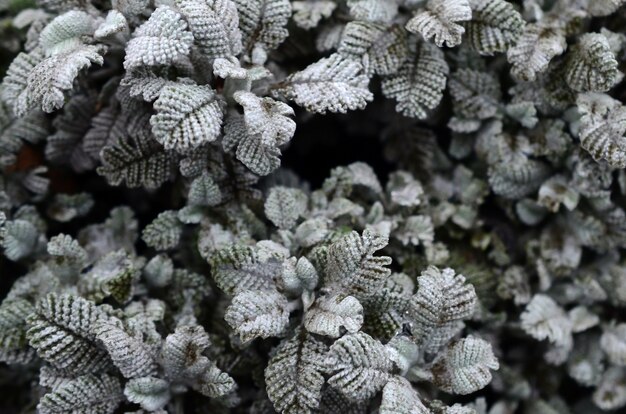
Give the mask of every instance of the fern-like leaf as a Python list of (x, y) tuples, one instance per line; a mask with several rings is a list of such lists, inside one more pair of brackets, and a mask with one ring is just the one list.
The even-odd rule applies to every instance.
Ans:
[(420, 33), (427, 40), (434, 38), (435, 44), (439, 47), (446, 45), (449, 47), (454, 47), (460, 44), (462, 35), (466, 29), (458, 23), (470, 20), (472, 16), (472, 11), (468, 0), (429, 0), (426, 6), (426, 9), (420, 12), (409, 21), (406, 26), (407, 30), (414, 33)]

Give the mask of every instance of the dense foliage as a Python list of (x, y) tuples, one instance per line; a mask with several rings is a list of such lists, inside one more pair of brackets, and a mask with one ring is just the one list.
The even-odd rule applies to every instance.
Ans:
[(622, 0), (0, 0), (0, 265), (0, 413), (165, 413), (596, 414), (626, 408), (626, 208), (626, 82), (626, 6)]

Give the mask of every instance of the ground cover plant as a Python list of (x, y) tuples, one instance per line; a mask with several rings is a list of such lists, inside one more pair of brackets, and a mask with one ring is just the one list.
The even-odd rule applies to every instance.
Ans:
[(593, 414), (626, 410), (626, 196), (626, 83), (626, 7), (621, 0), (0, 0), (0, 413), (172, 413)]

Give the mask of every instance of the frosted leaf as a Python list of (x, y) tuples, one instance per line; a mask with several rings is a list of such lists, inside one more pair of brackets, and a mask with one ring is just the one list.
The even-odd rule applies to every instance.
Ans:
[(514, 77), (523, 81), (531, 81), (535, 80), (538, 74), (545, 71), (553, 58), (562, 54), (567, 47), (566, 37), (561, 29), (546, 26), (534, 23), (527, 25), (516, 44), (508, 49), (507, 54), (508, 61), (512, 64), (511, 72)]
[(535, 192), (546, 179), (549, 175), (549, 167), (544, 163), (534, 159), (530, 159), (523, 156), (506, 158), (494, 164), (489, 168), (488, 173), (489, 183), (494, 193), (504, 198), (518, 200)]
[(483, 55), (492, 55), (496, 53), (504, 52), (511, 46), (515, 44), (523, 29), (525, 23), (522, 17), (511, 4), (503, 0), (469, 0), (472, 11), (472, 17), (470, 21), (464, 23), (467, 35), (466, 36), (471, 47)]
[(195, 85), (194, 81), (188, 78), (179, 78), (175, 81), (169, 80), (170, 73), (168, 69), (164, 68), (163, 69), (155, 68), (140, 67), (126, 72), (120, 83), (120, 87), (127, 87), (129, 95), (134, 98), (140, 98), (147, 102), (152, 102), (157, 99), (166, 85), (174, 86), (178, 84), (182, 84)]
[(165, 250), (173, 248), (178, 245), (182, 232), (182, 224), (179, 220), (175, 211), (170, 210), (161, 213), (142, 231), (142, 238), (147, 245), (158, 250)]
[(96, 307), (94, 303), (78, 297), (66, 295), (49, 294), (37, 303), (35, 312), (26, 319), (29, 326), (27, 333), (29, 343), (37, 352), (40, 357), (56, 368), (66, 370), (73, 373), (88, 373), (97, 372), (110, 366), (111, 362), (106, 352), (97, 346), (95, 334), (92, 328), (96, 321), (106, 317), (103, 311)]
[(309, 332), (334, 338), (339, 338), (344, 330), (350, 333), (355, 333), (360, 330), (363, 323), (363, 307), (356, 298), (349, 296), (343, 297), (339, 295), (324, 296), (316, 300), (312, 308), (307, 311), (304, 318), (304, 326)]
[[(496, 78), (491, 74), (469, 69), (460, 69), (451, 76), (449, 84), (450, 93), (452, 97), (456, 117), (464, 119), (486, 119), (494, 116), (498, 110), (501, 97), (500, 86)], [(453, 122), (454, 118), (450, 121)]]
[(232, 96), (244, 109), (244, 119), (248, 133), (254, 135), (260, 135), (261, 141), (264, 145), (274, 145), (279, 146), (288, 142), (292, 137), (295, 131), (296, 125), (294, 121), (288, 117), (295, 115), (293, 109), (283, 102), (279, 102), (269, 98), (260, 98), (250, 92), (238, 91)]
[(458, 331), (461, 321), (472, 316), (477, 304), (477, 297), (473, 286), (467, 282), (463, 275), (455, 275), (454, 270), (447, 268), (441, 271), (436, 266), (430, 266), (417, 278), (418, 290), (409, 301), (408, 316), (413, 323), (412, 333), (415, 341), (425, 347), (429, 351), (437, 350), (451, 339)]
[(302, 216), (305, 212), (307, 207), (307, 197), (301, 190), (279, 186), (274, 186), (270, 191), (265, 202), (264, 209), (266, 217), (275, 225), (282, 229), (291, 229), (297, 222), (298, 218)]
[(439, 47), (447, 46), (452, 47), (458, 46), (461, 42), (462, 35), (465, 31), (465, 28), (457, 23), (470, 20), (472, 16), (472, 11), (470, 7), (469, 0), (429, 0), (426, 5), (426, 9), (415, 15), (406, 25), (407, 30), (414, 33), (420, 33), (427, 40), (434, 38), (435, 44)]
[(626, 107), (616, 100), (604, 94), (590, 93), (579, 95), (577, 101), (578, 109), (581, 114), (579, 134), (582, 148), (589, 152), (595, 160), (605, 159), (611, 166), (618, 168), (626, 168), (626, 140), (624, 136), (626, 132)]
[(150, 352), (149, 346), (143, 342), (142, 338), (138, 338), (134, 337), (127, 332), (119, 319), (111, 317), (111, 318), (98, 321), (94, 324), (93, 329), (97, 339), (99, 340), (107, 351), (114, 364), (125, 378), (134, 378), (152, 375), (156, 373), (157, 366)]
[(213, 398), (221, 397), (233, 391), (236, 386), (234, 380), (227, 374), (223, 372), (212, 362), (206, 357), (202, 355), (203, 350), (210, 345), (208, 336), (201, 326), (179, 326), (173, 334), (168, 335), (163, 345), (161, 355), (167, 377), (173, 381), (181, 382), (190, 386), (203, 395)]
[[(12, 76), (21, 76), (24, 81), (25, 87), (16, 98), (14, 105), (15, 114), (22, 116), (34, 108), (40, 107), (45, 112), (50, 113), (62, 107), (67, 99), (65, 93), (73, 88), (74, 81), (80, 71), (89, 67), (94, 63), (101, 65), (104, 61), (99, 47), (90, 45), (80, 45), (75, 48), (59, 53), (38, 61), (36, 65), (30, 71), (22, 65), (27, 62), (37, 61), (37, 57), (41, 52), (37, 49), (31, 53), (32, 57), (20, 59), (16, 58), (17, 62), (13, 62), (6, 74), (10, 80)], [(16, 69), (14, 74), (11, 68)]]
[(348, 0), (347, 3), (351, 14), (356, 20), (360, 20), (383, 23), (388, 23), (392, 21), (397, 14), (398, 10), (398, 4), (397, 0)]
[(51, 391), (42, 397), (37, 406), (37, 412), (43, 414), (87, 413), (94, 414), (112, 414), (118, 405), (123, 399), (122, 391), (120, 383), (117, 378), (107, 374), (100, 374), (96, 375), (90, 374), (66, 380)]
[(218, 58), (214, 60), (213, 67), (213, 71), (214, 75), (224, 79), (247, 79), (249, 75), (247, 69), (241, 67), (241, 65), (238, 59), (234, 57), (230, 57), (226, 58)]
[(565, 79), (570, 88), (578, 92), (606, 92), (614, 86), (623, 78), (623, 74), (618, 70), (618, 63), (610, 47), (608, 40), (604, 35), (595, 33), (588, 33), (581, 36), (578, 43), (572, 50), (569, 55), (569, 59), (565, 68)]
[(280, 148), (272, 143), (264, 144), (260, 135), (253, 135), (249, 133), (243, 116), (232, 114), (227, 118), (224, 128), (224, 137), (222, 141), (225, 151), (229, 152), (236, 148), (236, 158), (254, 173), (258, 175), (267, 175), (279, 167), (281, 162), (279, 157), (281, 154)]
[(209, 337), (201, 326), (178, 326), (174, 332), (168, 335), (163, 344), (161, 352), (161, 356), (165, 372), (169, 379), (175, 381), (183, 380), (188, 376), (192, 376), (197, 373), (198, 369), (202, 367), (202, 359), (206, 359), (202, 354), (203, 350), (210, 345)]
[[(3, 101), (12, 106), (15, 113), (18, 106), (27, 108), (29, 104), (27, 101), (28, 97), (27, 86), (28, 88), (28, 79), (29, 75), (40, 62), (45, 58), (44, 53), (40, 48), (36, 48), (28, 53), (24, 52), (20, 52), (12, 61), (7, 70), (0, 89), (0, 95)], [(24, 114), (28, 111), (24, 108)]]
[(449, 346), (444, 355), (436, 362), (432, 369), (435, 384), (441, 389), (447, 392), (464, 395), (472, 393), (485, 387), (492, 380), (490, 369), (496, 370), (500, 367), (498, 361), (494, 355), (490, 344), (483, 340), (472, 336), (468, 336)]
[(260, 65), (264, 64), (267, 58), (267, 54), (278, 47), (287, 37), (289, 33), (286, 26), (292, 14), (291, 3), (287, 0), (233, 0), (236, 4), (239, 15), (239, 26), (242, 36), (243, 49), (244, 53), (250, 57), (252, 63)]
[(211, 266), (212, 274), (217, 286), (227, 294), (233, 296), (239, 291), (252, 290), (275, 290), (275, 284), (274, 279), (280, 273), (282, 258), (276, 256), (262, 259), (253, 248), (246, 246), (234, 245), (222, 249), (214, 253), (209, 261)]
[(587, 9), (592, 16), (607, 16), (612, 14), (618, 10), (624, 3), (624, 0), (590, 0), (588, 3)]
[(127, 37), (129, 33), (129, 26), (128, 22), (123, 14), (117, 10), (110, 10), (105, 19), (96, 29), (94, 33), (94, 38), (101, 41), (119, 34), (124, 34), (124, 37)]
[(34, 310), (33, 306), (27, 301), (20, 298), (14, 299), (5, 299), (0, 306), (0, 361), (10, 364), (24, 362), (34, 359), (34, 353), (28, 346), (28, 341), (26, 335), (27, 328), (26, 317), (31, 314)]
[(549, 296), (542, 294), (536, 294), (527, 306), (525, 310), (520, 317), (522, 329), (535, 338), (539, 340), (543, 340), (547, 339), (557, 345), (566, 343), (571, 340), (572, 324), (564, 310)]
[(283, 262), (282, 273), (282, 289), (289, 293), (296, 295), (300, 295), (304, 290), (313, 291), (318, 283), (319, 277), (316, 269), (306, 257), (301, 257), (296, 261), (295, 257)]
[(342, 37), (337, 49), (338, 53), (344, 57), (359, 60), (362, 64), (366, 73), (370, 76), (374, 74), (387, 75), (395, 73), (404, 62), (408, 53), (408, 46), (406, 33), (399, 25), (386, 26), (381, 24), (359, 21), (347, 23), (343, 32)]
[(382, 389), (391, 377), (391, 372), (393, 365), (385, 348), (379, 341), (362, 332), (343, 336), (332, 345), (327, 355), (326, 368), (330, 376), (328, 383), (348, 398), (355, 401), (369, 399)]
[(428, 245), (434, 242), (435, 235), (432, 220), (429, 216), (420, 215), (406, 217), (406, 219), (397, 230), (392, 233), (403, 245)]
[(432, 413), (421, 401), (418, 394), (410, 383), (404, 378), (399, 376), (395, 376), (384, 386), (382, 394), (382, 400), (380, 408), (380, 414), (430, 414)]
[(569, 319), (572, 321), (572, 333), (578, 333), (583, 332), (593, 327), (598, 325), (600, 322), (600, 318), (595, 314), (590, 311), (587, 307), (583, 306), (577, 306), (569, 311), (568, 314)]
[(320, 404), (322, 387), (324, 383), (324, 356), (328, 349), (324, 342), (316, 338), (302, 329), (297, 329), (292, 337), (281, 342), (265, 369), (265, 379), (268, 397), (272, 402), (276, 410), (282, 413), (302, 414), (316, 412)]
[(55, 194), (53, 201), (47, 210), (48, 216), (59, 222), (67, 222), (72, 220), (75, 218), (85, 216), (91, 210), (94, 205), (93, 197), (88, 193), (83, 192), (75, 194)]
[(521, 266), (513, 266), (507, 269), (506, 269), (500, 280), (496, 291), (499, 296), (504, 299), (508, 299), (512, 297), (514, 302), (516, 305), (527, 304), (531, 299), (531, 289), (529, 281), (529, 276)]
[(569, 355), (567, 365), (567, 371), (569, 375), (580, 384), (584, 386), (593, 386), (598, 385), (605, 370), (604, 353), (598, 345), (598, 336), (594, 334), (590, 335), (586, 335), (576, 336), (575, 343), (571, 354)]
[(188, 196), (188, 204), (195, 206), (214, 206), (219, 204), (222, 200), (222, 195), (219, 187), (207, 172), (203, 172), (201, 176), (193, 180), (190, 186)]
[(315, 0), (313, 1), (310, 0), (306, 1), (292, 1), (293, 15), (293, 19), (297, 26), (307, 30), (317, 27), (320, 21), (325, 18), (329, 18), (337, 6), (335, 2), (331, 0)]
[(67, 280), (71, 280), (75, 278), (81, 270), (87, 263), (87, 252), (82, 248), (78, 242), (68, 235), (61, 234), (51, 238), (47, 245), (48, 254), (54, 257), (55, 259), (51, 266), (57, 277)]
[(421, 201), (420, 197), (424, 196), (424, 190), (420, 182), (414, 178), (411, 174), (404, 171), (399, 171), (390, 174), (387, 189), (392, 201), (396, 204), (406, 207), (414, 207), (420, 205)]
[(603, 410), (605, 411), (618, 409), (626, 406), (626, 368), (622, 367), (612, 367), (605, 372), (599, 385), (593, 394), (592, 399), (595, 404)]
[(242, 50), (241, 35), (239, 29), (239, 20), (235, 3), (230, 0), (175, 0), (176, 5), (189, 24), (189, 28), (193, 35), (195, 44), (203, 55), (210, 59), (238, 55)]
[(287, 308), (288, 303), (286, 298), (281, 294), (277, 292), (253, 290), (239, 292), (233, 299), (225, 314), (224, 318), (231, 328), (237, 332), (244, 343), (257, 338), (266, 338), (280, 335), (285, 331), (289, 318), (289, 312)]
[(68, 52), (81, 45), (83, 36), (91, 36), (94, 32), (94, 27), (95, 21), (90, 15), (82, 11), (76, 10), (72, 10), (56, 17), (41, 31), (39, 39), (40, 46), (45, 52), (47, 56)]
[(346, 59), (338, 54), (334, 54), (327, 58), (323, 58), (301, 71), (293, 74), (275, 88), (274, 93), (292, 101), (309, 111), (324, 114), (328, 112), (335, 112), (344, 113), (350, 110), (362, 109), (373, 99), (373, 95), (368, 89), (369, 78), (363, 73), (363, 66), (358, 62)]
[(298, 244), (303, 247), (311, 247), (325, 239), (329, 232), (327, 220), (320, 218), (316, 218), (312, 219), (306, 220), (296, 227), (295, 232), (295, 237)]
[(133, 378), (125, 384), (124, 394), (130, 402), (138, 404), (144, 409), (148, 411), (155, 411), (164, 407), (170, 399), (170, 386), (168, 382), (163, 379), (152, 377)]
[(344, 167), (338, 167), (331, 170), (331, 176), (324, 181), (322, 189), (329, 197), (336, 198), (347, 197), (352, 194), (364, 192), (368, 195), (379, 196), (382, 192), (382, 187), (373, 169), (367, 164), (363, 162), (356, 162)]
[(194, 37), (187, 29), (187, 24), (179, 13), (168, 6), (163, 5), (156, 8), (147, 21), (134, 31), (133, 37), (126, 46), (126, 56), (124, 62), (124, 68), (128, 70), (144, 65), (152, 66), (159, 65), (168, 65), (180, 57), (189, 55)]
[(626, 323), (622, 323), (617, 325), (607, 327), (602, 334), (600, 341), (600, 346), (607, 355), (610, 362), (615, 365), (623, 367), (626, 366)]
[(174, 165), (175, 157), (170, 153), (166, 152), (160, 144), (156, 142), (150, 133), (150, 125), (145, 121), (143, 131), (130, 134), (110, 145), (105, 146), (101, 152), (102, 166), (98, 167), (97, 172), (104, 177), (110, 185), (116, 186), (124, 182), (127, 187), (134, 188), (143, 186), (147, 188), (156, 188), (170, 179)]
[(345, 290), (347, 294), (353, 295), (358, 299), (372, 294), (382, 287), (391, 272), (387, 267), (391, 262), (391, 258), (386, 256), (374, 256), (374, 253), (387, 245), (389, 239), (365, 229), (361, 235), (354, 231), (337, 240), (329, 247), (326, 268), (327, 277), (326, 284), (332, 286), (337, 286)]
[(211, 86), (184, 84), (179, 83), (164, 86), (154, 104), (156, 114), (149, 118), (153, 133), (157, 141), (163, 145), (166, 150), (173, 149), (180, 151), (188, 150), (209, 142), (215, 141), (220, 134), (223, 115), (221, 102)]
[(0, 240), (4, 249), (4, 255), (9, 259), (15, 261), (19, 260), (31, 254), (36, 248), (39, 236), (38, 231), (30, 221), (16, 219), (18, 220), (14, 220), (6, 221), (2, 226), (0, 222), (0, 230), (3, 236)]
[(110, 106), (103, 109), (94, 116), (91, 120), (91, 127), (82, 138), (82, 148), (83, 152), (93, 159), (99, 159), (100, 150), (107, 145), (122, 139), (126, 136), (126, 131), (125, 126), (126, 120), (125, 116), (121, 115), (119, 111), (116, 107)]
[(446, 84), (449, 68), (440, 49), (430, 43), (419, 41), (411, 45), (408, 59), (402, 65), (395, 74), (385, 77), (382, 82), (382, 91), (384, 95), (397, 101), (396, 110), (406, 116), (425, 120), (431, 110), (435, 108), (441, 101)]

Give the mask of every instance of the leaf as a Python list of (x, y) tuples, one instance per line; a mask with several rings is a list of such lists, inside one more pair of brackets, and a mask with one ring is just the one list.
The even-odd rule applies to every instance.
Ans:
[(309, 332), (334, 338), (339, 338), (342, 334), (342, 328), (349, 333), (357, 333), (363, 324), (363, 308), (357, 299), (351, 296), (347, 296), (342, 298), (338, 294), (330, 297), (326, 296), (317, 299), (313, 307), (306, 312), (304, 319), (304, 326)]
[(618, 69), (618, 63), (612, 51), (607, 39), (604, 35), (595, 33), (587, 33), (580, 37), (578, 43), (571, 51), (565, 69), (565, 79), (570, 88), (578, 92), (605, 92), (609, 90), (623, 79), (623, 75)]
[(281, 294), (274, 291), (246, 290), (236, 294), (226, 312), (224, 318), (234, 331), (238, 333), (242, 341), (246, 343), (258, 338), (267, 338), (281, 335), (286, 329), (289, 319), (288, 303), (286, 298)]
[(9, 87), (8, 100), (13, 102), (14, 113), (18, 116), (23, 116), (31, 110), (39, 107), (45, 112), (50, 113), (62, 107), (66, 100), (65, 92), (72, 89), (76, 78), (81, 70), (90, 67), (92, 63), (103, 64), (103, 58), (101, 54), (101, 48), (91, 45), (80, 45), (73, 49), (44, 58), (43, 53), (39, 48), (30, 52), (29, 56), (21, 55), (12, 63), (7, 72), (7, 79), (2, 83), (12, 85)]
[(283, 341), (277, 348), (275, 353), (265, 369), (265, 379), (268, 396), (277, 411), (284, 413), (304, 414), (316, 412), (319, 406), (321, 398), (321, 390), (324, 383), (324, 356), (328, 349), (327, 345), (302, 329), (297, 329), (292, 337)]
[(53, 390), (42, 397), (37, 407), (38, 412), (42, 414), (81, 413), (102, 414), (112, 414), (118, 405), (123, 399), (120, 383), (117, 378), (107, 374), (101, 374), (97, 375), (89, 374), (65, 381)]
[(592, 398), (593, 402), (604, 411), (619, 409), (626, 406), (626, 368), (622, 367), (612, 367), (606, 370), (600, 383), (594, 392)]
[(156, 373), (157, 366), (150, 352), (150, 348), (143, 342), (142, 338), (137, 338), (130, 335), (124, 328), (122, 323), (119, 319), (111, 317), (109, 319), (97, 321), (93, 327), (96, 337), (104, 346), (116, 367), (120, 370), (121, 374), (126, 378), (135, 378), (153, 375)]
[(27, 301), (20, 298), (14, 299), (5, 299), (0, 306), (0, 361), (10, 364), (30, 362), (35, 356), (33, 351), (28, 346), (28, 341), (26, 335), (27, 328), (26, 317), (34, 311), (34, 307)]
[(539, 73), (545, 72), (550, 62), (553, 58), (562, 54), (567, 47), (566, 37), (561, 29), (550, 26), (535, 23), (527, 25), (518, 40), (516, 44), (508, 49), (507, 54), (508, 61), (512, 64), (511, 73), (514, 77), (523, 81), (534, 81)]
[(172, 210), (168, 210), (161, 213), (142, 231), (142, 238), (147, 245), (158, 250), (165, 250), (174, 248), (178, 245), (182, 232), (182, 224), (179, 220), (176, 212)]
[(239, 19), (235, 3), (230, 0), (176, 0), (176, 5), (187, 21), (194, 38), (194, 42), (200, 53), (210, 59), (238, 55), (242, 50), (241, 35), (239, 29)]
[(413, 323), (412, 333), (415, 341), (428, 351), (433, 352), (449, 341), (458, 331), (461, 321), (472, 316), (477, 304), (477, 297), (473, 286), (466, 282), (464, 275), (455, 275), (454, 270), (447, 268), (441, 271), (436, 266), (430, 266), (417, 278), (418, 286), (417, 292), (410, 300), (408, 311), (408, 316)]
[(420, 33), (427, 40), (434, 38), (435, 44), (439, 47), (445, 46), (452, 47), (458, 46), (461, 42), (462, 35), (466, 29), (458, 23), (470, 20), (472, 16), (469, 0), (429, 0), (425, 9), (414, 16), (406, 25), (407, 30), (414, 33)]
[[(501, 97), (500, 86), (497, 80), (492, 74), (469, 69), (460, 69), (451, 76), (449, 84), (450, 93), (453, 101), (455, 114), (457, 118), (468, 119), (477, 119), (482, 120), (495, 116), (499, 108)], [(453, 122), (454, 118), (448, 123)]]
[(579, 134), (582, 148), (589, 152), (595, 160), (605, 160), (612, 166), (616, 168), (626, 168), (626, 141), (624, 137), (626, 130), (626, 107), (616, 100), (604, 94), (589, 93), (579, 95), (577, 101), (578, 109), (581, 115)]
[(147, 188), (157, 188), (165, 182), (169, 180), (174, 167), (175, 157), (171, 153), (164, 151), (163, 147), (156, 142), (150, 131), (150, 126), (146, 117), (144, 122), (138, 123), (144, 127), (131, 130), (128, 135), (109, 146), (105, 146), (101, 152), (102, 166), (97, 169), (98, 174), (104, 176), (110, 185), (117, 186), (124, 182), (130, 189), (143, 186)]
[(189, 55), (194, 38), (193, 34), (187, 30), (188, 26), (179, 13), (169, 6), (163, 5), (156, 8), (147, 21), (134, 31), (133, 37), (126, 46), (126, 54), (123, 67), (128, 70), (144, 65), (153, 66), (170, 64), (180, 57)]
[(280, 159), (281, 151), (274, 143), (264, 144), (261, 139), (260, 135), (255, 135), (249, 134), (243, 116), (233, 114), (228, 117), (224, 129), (224, 137), (222, 142), (225, 151), (230, 152), (236, 147), (236, 157), (240, 161), (255, 174), (263, 176), (269, 174), (280, 166)]
[(279, 186), (276, 186), (271, 188), (264, 205), (265, 216), (275, 225), (281, 229), (289, 229), (295, 226), (299, 217), (305, 213), (307, 206), (307, 197), (301, 190)]
[(197, 391), (208, 397), (215, 398), (226, 395), (234, 390), (236, 386), (234, 380), (227, 374), (218, 369), (208, 358), (202, 355), (202, 351), (209, 346), (209, 337), (201, 326), (179, 326), (173, 334), (168, 335), (163, 345), (161, 354), (166, 374), (169, 379), (189, 385)]
[(391, 262), (391, 258), (386, 256), (374, 256), (373, 253), (387, 245), (388, 239), (368, 230), (364, 230), (362, 236), (354, 231), (339, 239), (329, 247), (326, 269), (328, 277), (326, 286), (338, 286), (347, 294), (354, 295), (358, 300), (372, 294), (382, 287), (391, 272), (387, 267)]
[(536, 339), (541, 340), (547, 339), (552, 342), (558, 345), (567, 343), (571, 341), (572, 324), (564, 310), (550, 297), (544, 294), (535, 294), (523, 313), (520, 315), (521, 326), (524, 331)]
[(511, 4), (503, 0), (469, 0), (472, 11), (472, 19), (464, 24), (470, 46), (482, 55), (492, 55), (496, 53), (504, 52), (511, 46), (515, 44), (523, 29), (525, 23), (522, 17)]
[(431, 414), (431, 411), (424, 406), (420, 399), (418, 394), (407, 380), (399, 376), (395, 376), (383, 387), (382, 400), (380, 408), (380, 414)]
[(623, 323), (608, 327), (604, 331), (600, 339), (600, 346), (607, 356), (611, 363), (617, 366), (626, 366), (626, 323)]
[(328, 112), (334, 112), (344, 113), (350, 110), (362, 109), (373, 99), (373, 95), (368, 89), (369, 78), (363, 73), (363, 68), (361, 64), (355, 61), (346, 59), (338, 54), (334, 54), (327, 58), (323, 58), (304, 69), (291, 75), (274, 89), (274, 94), (283, 96), (309, 111), (324, 114)]
[(430, 110), (434, 109), (441, 101), (446, 84), (446, 80), (449, 70), (442, 51), (433, 45), (422, 41), (411, 44), (408, 58), (395, 74), (383, 78), (382, 85), (382, 91), (384, 95), (397, 101), (396, 110), (405, 116), (423, 119), (427, 117)]
[(202, 85), (195, 85), (178, 83), (178, 84), (164, 86), (154, 104), (156, 114), (149, 118), (153, 133), (157, 141), (163, 145), (166, 150), (174, 149), (180, 152), (185, 150), (194, 148), (209, 142), (215, 141), (220, 134), (223, 116), (221, 102), (216, 94), (210, 86)]
[(0, 240), (4, 249), (4, 255), (9, 259), (13, 261), (19, 260), (31, 254), (36, 247), (39, 235), (38, 231), (29, 221), (17, 219), (15, 220), (6, 221), (2, 227), (2, 232), (3, 236)]
[(163, 379), (152, 377), (133, 378), (125, 384), (124, 394), (130, 402), (138, 404), (144, 409), (148, 411), (155, 411), (164, 407), (170, 399), (169, 383)]
[(260, 98), (250, 92), (238, 91), (233, 96), (235, 100), (244, 108), (244, 120), (246, 124), (247, 131), (251, 134), (260, 136), (262, 143), (266, 145), (282, 145), (288, 142), (292, 137), (295, 131), (296, 125), (294, 121), (288, 117), (293, 116), (294, 112), (292, 108), (282, 102), (278, 102), (270, 98)]
[(228, 295), (233, 296), (240, 291), (251, 290), (265, 290), (270, 291), (275, 290), (275, 285), (274, 278), (278, 276), (282, 267), (282, 258), (277, 256), (273, 257), (261, 258), (257, 253), (255, 249), (248, 246), (234, 245), (219, 250), (213, 254), (209, 261), (211, 266), (212, 276), (217, 286)]
[(54, 18), (41, 32), (39, 38), (39, 43), (41, 47), (45, 52), (47, 56), (49, 56), (70, 51), (81, 45), (83, 36), (92, 36), (95, 30), (95, 21), (89, 14), (79, 10), (71, 10)]
[(243, 49), (245, 54), (248, 55), (253, 64), (259, 65), (263, 65), (267, 58), (267, 54), (278, 47), (287, 37), (289, 33), (286, 27), (292, 12), (291, 3), (287, 0), (234, 0), (239, 14), (239, 26), (242, 36)]
[(91, 373), (98, 372), (110, 366), (111, 362), (106, 352), (98, 347), (93, 329), (94, 324), (100, 319), (106, 318), (106, 314), (97, 307), (94, 303), (78, 297), (69, 295), (59, 295), (51, 293), (38, 302), (34, 313), (29, 316), (26, 320), (29, 326), (27, 337), (31, 346), (36, 349), (38, 355), (43, 359), (58, 369), (77, 374)]
[(306, 30), (312, 29), (318, 26), (320, 20), (330, 17), (338, 5), (332, 0), (322, 0), (308, 1), (304, 1), (292, 1), (293, 15), (293, 19), (297, 26)]
[(602, 16), (608, 16), (615, 12), (624, 4), (624, 0), (595, 0), (588, 3), (587, 7), (590, 14), (595, 17)]
[(392, 363), (383, 345), (377, 340), (362, 332), (343, 336), (332, 345), (327, 355), (326, 368), (330, 376), (328, 383), (348, 398), (356, 401), (369, 399), (382, 389), (391, 377)]
[(396, 0), (348, 0), (347, 3), (351, 15), (357, 20), (359, 20), (382, 23), (387, 23), (391, 22), (398, 12), (398, 4)]
[(203, 172), (201, 176), (193, 180), (190, 186), (188, 196), (188, 204), (195, 206), (217, 206), (222, 200), (222, 194), (219, 187), (207, 172)]
[(406, 32), (398, 25), (394, 25), (387, 27), (385, 25), (361, 21), (355, 21), (347, 24), (343, 32), (337, 51), (342, 56), (360, 61), (367, 75), (370, 76), (374, 74), (387, 75), (395, 73), (404, 62), (408, 54), (408, 48)]
[(498, 361), (494, 355), (490, 344), (479, 338), (468, 336), (449, 346), (444, 355), (436, 362), (432, 369), (435, 384), (441, 389), (447, 392), (464, 395), (472, 393), (483, 388), (490, 382), (492, 377), (490, 369), (496, 370), (500, 367)]

